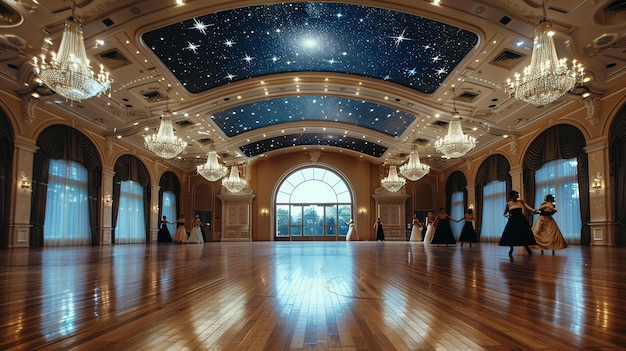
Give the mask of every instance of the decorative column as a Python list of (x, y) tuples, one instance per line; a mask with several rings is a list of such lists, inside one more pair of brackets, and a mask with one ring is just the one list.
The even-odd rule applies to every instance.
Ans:
[(615, 223), (614, 210), (610, 210), (614, 201), (614, 192), (609, 190), (612, 189), (611, 178), (607, 176), (610, 171), (608, 142), (604, 138), (600, 140), (593, 140), (587, 143), (585, 150), (588, 155), (589, 194), (590, 204), (590, 223), (591, 245), (614, 245), (615, 241), (614, 233)]
[(14, 185), (12, 188), (8, 220), (8, 247), (28, 247), (31, 227), (30, 221), (32, 194), (32, 176), (34, 155), (38, 148), (37, 146), (29, 142), (16, 139), (14, 143), (14, 149), (12, 173), (9, 182)]
[[(523, 170), (521, 165), (514, 165), (516, 166), (511, 166), (509, 173), (511, 177), (512, 182), (512, 190), (515, 190), (519, 192), (523, 200), (524, 193), (523, 178)], [(506, 200), (509, 201), (508, 195), (509, 197), (508, 191), (506, 195)]]
[[(405, 194), (405, 187), (402, 187), (398, 192), (390, 192), (381, 187), (376, 189), (375, 194), (371, 196), (375, 199), (376, 213), (377, 218), (379, 218), (384, 229), (385, 239), (386, 240), (406, 241), (406, 201), (409, 196)], [(368, 224), (371, 228), (372, 224)]]
[(99, 241), (100, 245), (110, 245), (111, 243), (113, 227), (112, 219), (113, 197), (113, 178), (115, 174), (113, 167), (103, 166), (102, 171), (102, 190), (101, 199), (102, 203), (100, 217)]
[(150, 242), (158, 242), (158, 234), (159, 216), (160, 210), (158, 205), (159, 201), (159, 195), (160, 185), (152, 185), (151, 190), (151, 201), (150, 230), (149, 228), (150, 234)]
[(471, 209), (475, 210), (477, 205), (476, 202), (475, 190), (476, 186), (475, 184), (470, 184), (466, 186), (467, 196), (467, 200), (468, 208), (473, 208)]
[(255, 196), (249, 188), (246, 188), (240, 192), (234, 194), (229, 192), (223, 187), (221, 193), (218, 197), (221, 201), (222, 205), (221, 241), (252, 241), (252, 202)]

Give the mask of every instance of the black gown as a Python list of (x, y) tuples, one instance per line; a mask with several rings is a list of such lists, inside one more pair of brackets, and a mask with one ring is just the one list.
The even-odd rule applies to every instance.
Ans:
[(460, 242), (478, 242), (477, 234), (476, 233), (473, 226), (472, 221), (465, 221), (464, 225), (461, 232), (459, 239)]
[(172, 242), (173, 241), (171, 235), (167, 226), (166, 223), (162, 222), (161, 221), (160, 226), (160, 227), (158, 231), (158, 235), (157, 242), (162, 243)]
[(448, 218), (443, 219), (439, 218), (431, 243), (432, 244), (456, 244), (450, 225)]
[(509, 211), (510, 217), (503, 231), (502, 237), (499, 242), (499, 246), (518, 246), (537, 245), (535, 238), (530, 225), (523, 213), (523, 208), (516, 208)]
[(376, 235), (376, 241), (385, 241), (384, 234), (383, 228), (381, 223), (377, 224)]

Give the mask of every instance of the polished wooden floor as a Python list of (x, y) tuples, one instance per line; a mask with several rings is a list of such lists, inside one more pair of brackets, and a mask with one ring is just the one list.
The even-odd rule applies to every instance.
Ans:
[(528, 256), (519, 252), (509, 259), (508, 248), (486, 243), (447, 247), (405, 242), (253, 242), (249, 243), (207, 243), (203, 245), (119, 245), (115, 246), (0, 250), (0, 350), (418, 350), (625, 350), (626, 344), (626, 248), (572, 246), (553, 255), (549, 252)]

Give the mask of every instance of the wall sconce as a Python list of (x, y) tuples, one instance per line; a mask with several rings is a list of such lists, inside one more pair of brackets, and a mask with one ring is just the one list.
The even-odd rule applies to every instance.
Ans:
[(154, 205), (152, 208), (152, 210), (154, 213), (158, 213), (159, 211), (159, 207), (158, 205)]
[(365, 208), (361, 208), (358, 210), (358, 214), (360, 215), (364, 215), (366, 213), (366, 209)]
[(103, 201), (106, 206), (111, 207), (113, 203), (112, 195), (107, 193), (107, 194), (104, 195)]
[(25, 192), (31, 192), (32, 190), (32, 184), (28, 177), (29, 176), (26, 176), (24, 172), (22, 172), (20, 178), (19, 182), (18, 180), (18, 188)]
[(596, 192), (600, 192), (600, 191), (602, 188), (603, 178), (601, 172), (598, 171), (595, 178), (594, 178), (592, 183), (591, 185), (592, 189)]
[(267, 208), (262, 208), (260, 212), (262, 216), (268, 215), (269, 211)]

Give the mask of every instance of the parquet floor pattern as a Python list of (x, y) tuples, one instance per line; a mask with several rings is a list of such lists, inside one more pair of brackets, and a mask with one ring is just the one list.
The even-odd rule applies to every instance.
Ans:
[(212, 242), (201, 245), (121, 245), (90, 247), (0, 249), (0, 350), (431, 350), (626, 350), (626, 247), (572, 246), (553, 255), (549, 252), (529, 256), (519, 250), (509, 259), (508, 248), (487, 243), (448, 247), (406, 242), (267, 242), (221, 243)]

